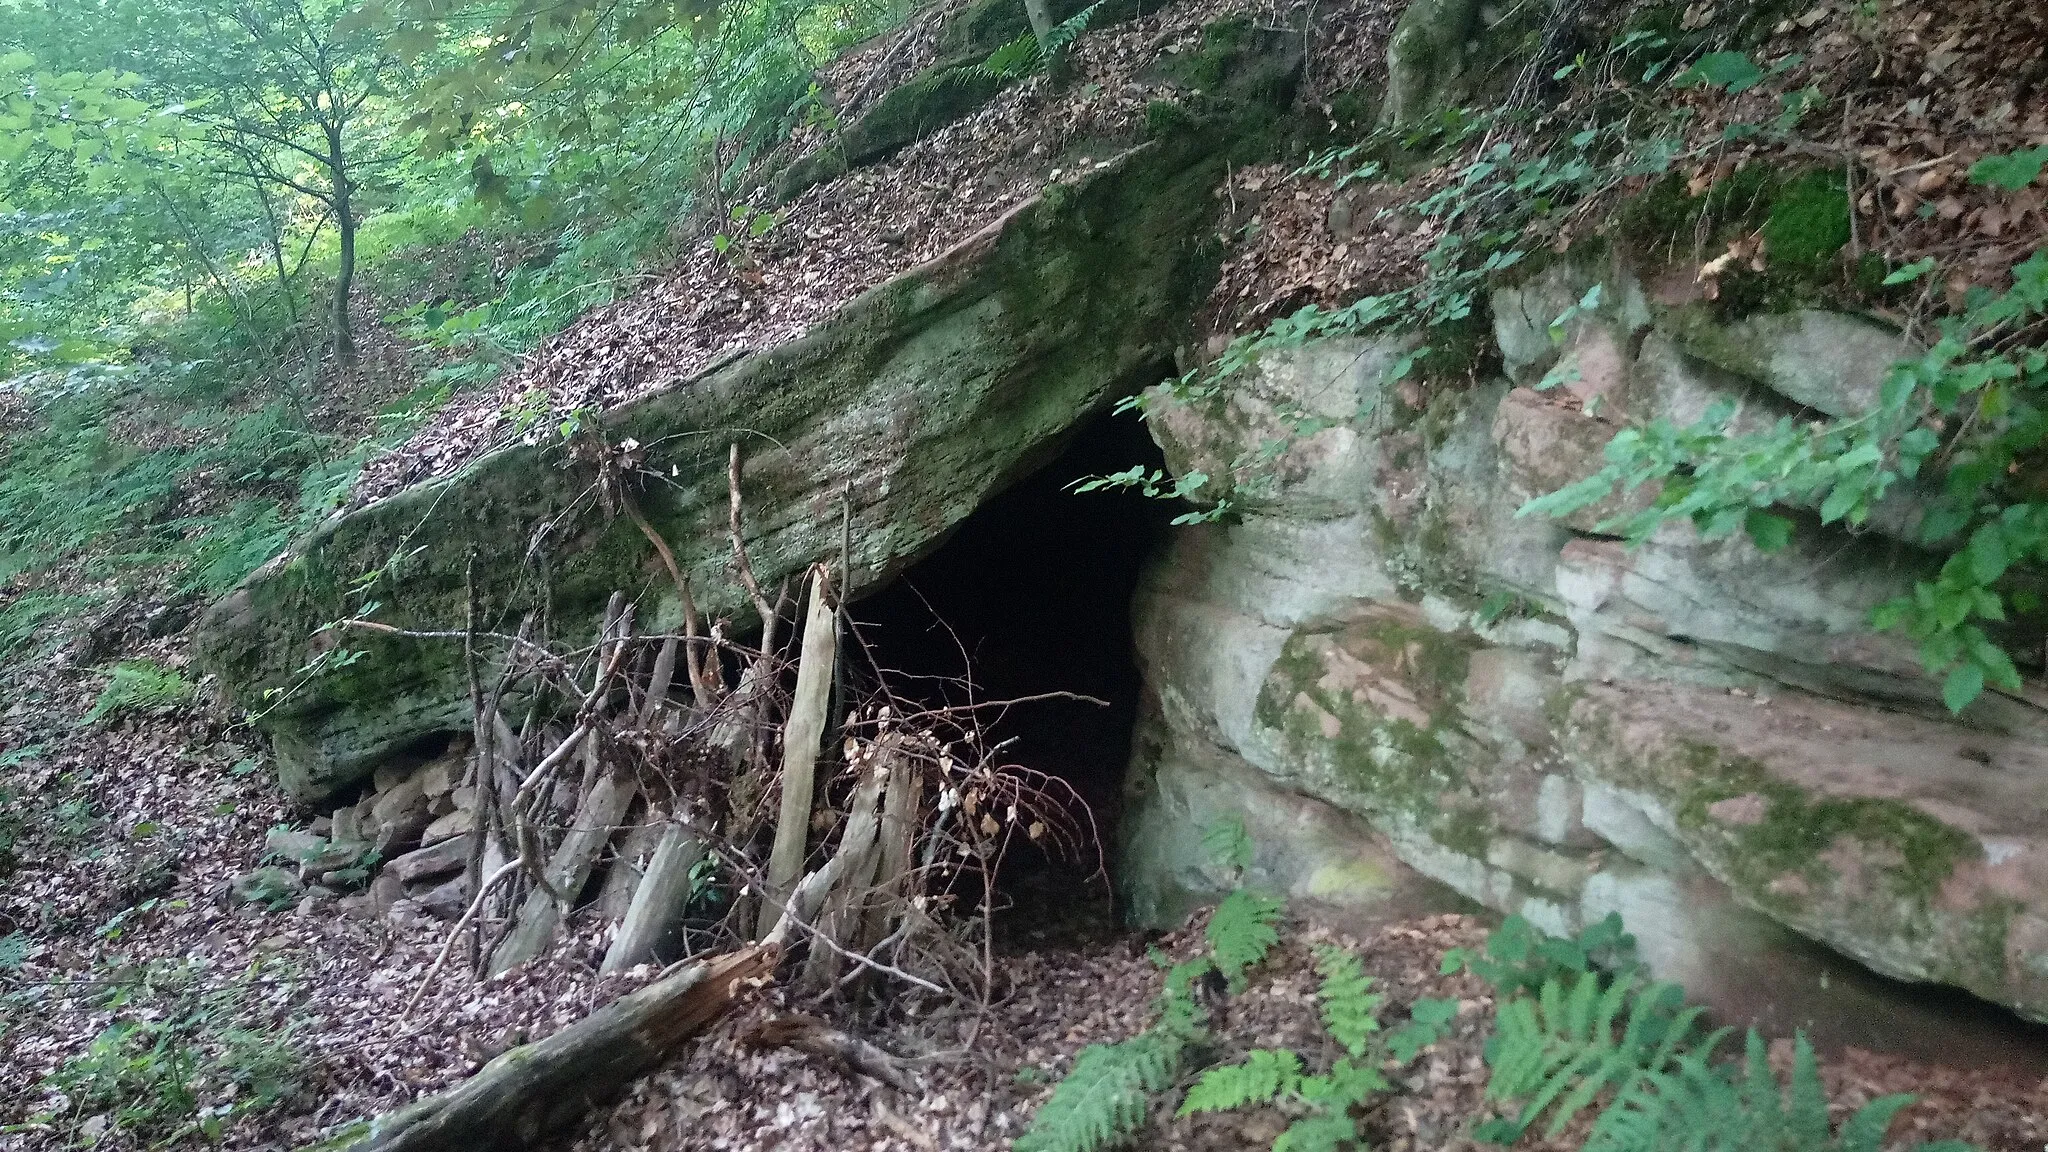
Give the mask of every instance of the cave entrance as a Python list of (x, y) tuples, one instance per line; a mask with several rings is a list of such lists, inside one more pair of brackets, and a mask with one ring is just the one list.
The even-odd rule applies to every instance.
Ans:
[[(856, 665), (889, 669), (892, 691), (926, 707), (979, 704), (985, 746), (1001, 745), (1001, 759), (1064, 780), (1092, 820), (1094, 839), (1082, 859), (1067, 859), (1015, 836), (999, 870), (998, 926), (1007, 919), (1033, 937), (1104, 923), (1109, 903), (1106, 880), (1139, 701), (1140, 675), (1134, 652), (1131, 604), (1142, 565), (1179, 510), (1171, 503), (1127, 490), (1075, 493), (1078, 479), (1143, 466), (1163, 468), (1163, 459), (1136, 414), (1104, 414), (1075, 432), (1054, 459), (977, 509), (933, 552), (884, 588), (851, 605), (851, 615), (869, 652), (853, 656)], [(1039, 699), (997, 709), (986, 704), (1066, 692), (1099, 700)]]

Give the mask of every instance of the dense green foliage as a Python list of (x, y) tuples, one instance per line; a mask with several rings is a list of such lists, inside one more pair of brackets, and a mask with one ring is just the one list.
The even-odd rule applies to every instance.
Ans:
[[(326, 0), (89, 0), (0, 1), (0, 372), (19, 412), (0, 444), (0, 582), (22, 583), (0, 606), (0, 658), (54, 634), (54, 626), (140, 580), (195, 598), (221, 593), (344, 502), (362, 460), (399, 442), (456, 392), (485, 383), (579, 314), (628, 292), (693, 214), (720, 221), (744, 209), (725, 202), (751, 160), (822, 109), (810, 73), (835, 51), (904, 15), (894, 0), (833, 4), (788, 0), (645, 6), (385, 5)], [(59, 588), (41, 576), (85, 566)], [(376, 366), (350, 367), (365, 348), (380, 353)]]

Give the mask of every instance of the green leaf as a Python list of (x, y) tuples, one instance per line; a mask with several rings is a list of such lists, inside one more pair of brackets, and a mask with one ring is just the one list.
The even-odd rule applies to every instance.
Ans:
[(1673, 79), (1672, 86), (1682, 88), (1705, 86), (1723, 89), (1735, 95), (1754, 87), (1764, 79), (1764, 72), (1742, 52), (1722, 51), (1707, 54), (1694, 63), (1692, 67)]
[(2048, 164), (2048, 146), (2039, 146), (1997, 156), (1986, 157), (1972, 166), (1969, 173), (1972, 182), (1982, 185), (1990, 185), (2009, 191), (2018, 191), (2030, 185)]
[(1944, 702), (1953, 714), (1958, 714), (1981, 694), (1985, 679), (1983, 667), (1973, 660), (1966, 660), (1954, 667), (1944, 681), (1942, 692)]
[(1924, 276), (1936, 267), (1936, 261), (1930, 257), (1899, 267), (1886, 276), (1882, 282), (1883, 286), (1893, 286), (1911, 282)]
[(1744, 528), (1758, 549), (1767, 553), (1782, 550), (1789, 542), (1794, 523), (1788, 518), (1758, 509), (1752, 509), (1745, 516)]

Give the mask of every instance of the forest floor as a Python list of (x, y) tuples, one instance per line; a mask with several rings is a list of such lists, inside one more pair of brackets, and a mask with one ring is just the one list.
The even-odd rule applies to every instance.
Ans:
[[(201, 702), (154, 703), (105, 722), (83, 723), (117, 658), (184, 667), (191, 607), (145, 588), (107, 616), (38, 637), (34, 654), (0, 668), (0, 1120), (0, 1150), (219, 1144), (236, 1150), (293, 1148), (348, 1118), (382, 1112), (455, 1082), (510, 1045), (544, 1036), (653, 976), (648, 970), (600, 980), (601, 929), (575, 923), (551, 955), (495, 981), (473, 982), (460, 962), (423, 987), (449, 925), (424, 913), (362, 919), (318, 895), (275, 907), (233, 898), (231, 881), (266, 860), (271, 829), (304, 822), (276, 790), (259, 741), (239, 720)], [(1219, 13), (1265, 7), (1195, 0), (1084, 38), (1076, 47), (1077, 82), (1058, 92), (1036, 79), (884, 163), (807, 192), (741, 266), (712, 253), (707, 230), (658, 284), (570, 329), (497, 386), (460, 396), (406, 447), (373, 464), (355, 494), (359, 503), (454, 469), (518, 433), (518, 410), (604, 406), (686, 379), (726, 356), (790, 339), (856, 293), (941, 252), (1134, 133), (1152, 93), (1143, 68), (1158, 53), (1186, 50)], [(986, 1004), (904, 994), (824, 1010), (769, 988), (563, 1140), (575, 1149), (1003, 1149), (1083, 1046), (1142, 1029), (1161, 978), (1147, 947), (1183, 956), (1196, 933), (1144, 937), (1082, 920), (1039, 925), (1017, 912), (1002, 936)], [(2026, 0), (1984, 0), (1905, 14), (1874, 63), (1849, 28), (1858, 5), (1820, 3), (1777, 47), (1808, 50), (1792, 76), (1889, 75), (1886, 100), (1865, 103), (1841, 136), (1896, 178), (1862, 190), (1858, 214), (1908, 255), (1978, 237), (1989, 280), (2048, 220), (2038, 200), (1991, 210), (1959, 178), (1974, 156), (2046, 133), (2037, 89), (2019, 116), (1993, 117), (2001, 48), (2021, 44), (2042, 13)], [(1482, 922), (1449, 913), (1380, 927), (1344, 941), (1314, 923), (1293, 930), (1244, 994), (1215, 1006), (1216, 1059), (1264, 1044), (1319, 1052), (1308, 948), (1325, 940), (1354, 946), (1395, 1012), (1418, 996), (1458, 998), (1458, 1022), (1369, 1121), (1378, 1148), (1466, 1149), (1471, 1122), (1490, 1113), (1482, 1051), (1488, 991), (1470, 977), (1440, 975), (1442, 954), (1484, 939)], [(1426, 230), (1378, 246), (1330, 242), (1334, 184), (1270, 164), (1235, 172), (1227, 196), (1237, 236), (1213, 310), (1220, 334), (1307, 302), (1335, 302), (1399, 280), (1425, 247)], [(1993, 1152), (2033, 1152), (2048, 1145), (2048, 1082), (2021, 1072), (1933, 1066), (1851, 1049), (1828, 1059), (1825, 1073), (1844, 1107), (1895, 1090), (1922, 1096), (1896, 1131), (1968, 1139)], [(784, 1049), (756, 1049), (746, 1039), (769, 1012), (831, 1010), (837, 1023), (912, 1063), (923, 1090), (913, 1097)], [(1311, 99), (1372, 77), (1397, 4), (1363, 0), (1317, 9), (1324, 33), (1308, 62)], [(1145, 1147), (1231, 1149), (1263, 1145), (1278, 1131), (1274, 1112), (1178, 1120), (1163, 1101)], [(928, 58), (924, 46), (849, 57), (831, 84), (870, 98)], [(188, 1107), (122, 1111), (163, 1097), (197, 1067), (208, 1091)], [(140, 1061), (105, 1042), (117, 1019), (159, 1041)], [(1941, 118), (1978, 126), (1951, 136), (1929, 126)], [(1421, 173), (1401, 191), (1408, 196), (1443, 176)], [(367, 384), (365, 406), (398, 390)], [(276, 1108), (240, 1106), (275, 1092)]]

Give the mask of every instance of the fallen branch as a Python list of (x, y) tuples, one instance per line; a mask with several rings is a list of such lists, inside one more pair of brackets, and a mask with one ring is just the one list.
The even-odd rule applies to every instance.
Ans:
[(446, 938), (435, 960), (409, 1000), (400, 1017), (401, 1025), (408, 1019), (426, 990), (447, 961), (454, 941), (482, 907), (486, 897), (497, 882), (520, 866), (517, 860), (506, 862), (498, 867), (480, 884), (466, 909)]
[(919, 1092), (919, 1084), (899, 1059), (873, 1044), (832, 1027), (816, 1017), (801, 1014), (779, 1016), (761, 1023), (746, 1034), (746, 1042), (759, 1048), (786, 1047), (834, 1061), (850, 1071), (873, 1078), (907, 1095)]
[(545, 1039), (504, 1052), (462, 1084), (313, 1146), (321, 1152), (442, 1152), (531, 1147), (594, 1104), (610, 1098), (667, 1059), (676, 1045), (707, 1027), (750, 987), (771, 979), (781, 952), (773, 946), (755, 945), (706, 962), (695, 963), (615, 1001)]

